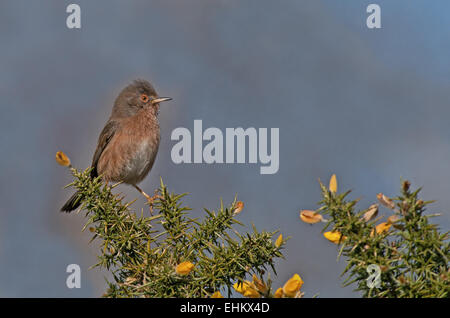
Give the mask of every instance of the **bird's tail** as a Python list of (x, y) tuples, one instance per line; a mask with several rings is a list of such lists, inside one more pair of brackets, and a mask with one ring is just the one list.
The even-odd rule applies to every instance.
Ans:
[(77, 190), (77, 192), (73, 194), (70, 198), (63, 206), (60, 211), (62, 212), (66, 212), (68, 213), (74, 210), (80, 206), (81, 205), (81, 201), (80, 194)]

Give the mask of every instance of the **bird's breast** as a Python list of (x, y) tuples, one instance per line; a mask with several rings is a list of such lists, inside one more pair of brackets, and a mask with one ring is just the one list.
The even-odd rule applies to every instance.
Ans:
[(138, 184), (146, 177), (153, 165), (158, 151), (160, 138), (159, 125), (150, 121), (145, 121), (143, 117), (125, 123), (112, 139), (100, 158), (98, 166), (99, 173), (103, 175), (105, 180), (117, 182), (122, 181), (129, 184)]
[(158, 149), (159, 143), (155, 141), (150, 138), (143, 138), (139, 141), (134, 144), (134, 150), (130, 150), (131, 156), (128, 157), (128, 160), (125, 160), (122, 172), (123, 181), (130, 184), (136, 184), (142, 181), (148, 173), (152, 167), (154, 163)]

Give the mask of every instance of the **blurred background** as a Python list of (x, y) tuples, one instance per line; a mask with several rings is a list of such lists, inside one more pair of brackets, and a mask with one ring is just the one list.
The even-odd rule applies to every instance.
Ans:
[[(444, 231), (449, 229), (450, 183), (450, 72), (450, 25), (448, 1), (376, 1), (381, 7), (382, 29), (370, 30), (366, 27), (366, 7), (375, 1), (298, 1), (226, 0), (94, 1), (80, 0), (82, 28), (78, 30), (66, 28), (66, 6), (74, 1), (38, 1), (10, 0), (0, 2), (0, 147), (0, 297), (100, 297), (105, 289), (104, 273), (88, 267), (96, 263), (97, 245), (88, 243), (91, 234), (80, 232), (85, 219), (81, 214), (61, 214), (58, 210), (73, 192), (62, 187), (72, 181), (68, 171), (54, 163), (55, 152), (61, 150), (68, 154), (75, 166), (83, 169), (89, 166), (99, 134), (109, 116), (114, 98), (122, 88), (135, 78), (149, 79), (161, 95), (173, 97), (173, 101), (162, 105), (160, 116), (162, 138), (158, 156), (151, 173), (141, 185), (149, 194), (158, 186), (161, 175), (171, 191), (191, 193), (185, 200), (197, 218), (203, 216), (203, 208), (217, 209), (221, 197), (227, 204), (237, 195), (246, 205), (238, 220), (261, 229), (279, 230), (290, 239), (285, 250), (286, 259), (278, 261), (274, 287), (280, 286), (296, 272), (303, 278), (305, 297), (358, 297), (352, 287), (342, 288), (339, 276), (345, 266), (343, 261), (336, 262), (337, 248), (321, 235), (321, 225), (311, 226), (300, 221), (299, 209), (315, 209), (320, 197), (318, 178), (327, 182), (332, 173), (338, 174), (339, 190), (353, 189), (352, 198), (362, 197), (359, 208), (363, 209), (375, 201), (378, 191), (392, 196), (398, 193), (401, 177), (409, 179), (414, 187), (423, 186), (423, 198), (437, 201), (430, 212), (443, 214), (435, 220)], [(280, 169), (276, 175), (259, 175), (259, 165), (246, 164), (222, 165), (191, 164), (175, 165), (170, 158), (172, 130), (179, 126), (193, 129), (193, 119), (202, 119), (204, 128), (280, 127)], [(82, 270), (81, 289), (66, 288), (66, 265), (78, 263)], [(140, 209), (146, 203), (134, 189), (122, 184), (117, 190), (127, 194), (127, 199), (139, 198), (134, 207)]]

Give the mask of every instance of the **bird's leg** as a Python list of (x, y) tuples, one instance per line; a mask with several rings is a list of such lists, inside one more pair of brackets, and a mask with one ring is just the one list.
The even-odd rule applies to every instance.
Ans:
[(162, 198), (161, 196), (156, 193), (157, 191), (157, 190), (155, 191), (155, 195), (153, 196), (152, 197), (147, 194), (141, 189), (136, 185), (132, 185), (144, 196), (145, 196), (149, 204), (150, 208), (150, 214), (154, 215), (153, 214), (153, 204), (156, 199), (158, 199)]
[(150, 199), (152, 198), (136, 185), (132, 185), (144, 196), (145, 196), (148, 201), (152, 200)]

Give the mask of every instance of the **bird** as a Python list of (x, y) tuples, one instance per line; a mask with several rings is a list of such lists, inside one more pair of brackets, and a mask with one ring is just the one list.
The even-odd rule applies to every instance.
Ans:
[[(135, 188), (150, 202), (154, 199), (144, 192), (138, 185), (148, 174), (152, 168), (158, 151), (160, 140), (160, 128), (158, 119), (160, 103), (173, 100), (169, 97), (159, 97), (151, 83), (146, 80), (138, 79), (133, 81), (121, 91), (115, 100), (111, 114), (98, 139), (98, 143), (92, 160), (90, 177), (95, 178), (101, 175), (101, 180), (105, 182), (121, 182), (131, 185)], [(82, 204), (80, 194), (76, 191), (61, 208), (61, 212), (70, 212), (78, 208)]]

